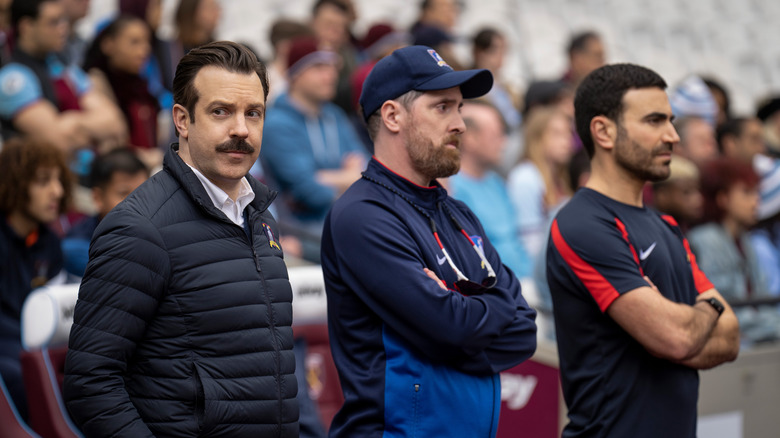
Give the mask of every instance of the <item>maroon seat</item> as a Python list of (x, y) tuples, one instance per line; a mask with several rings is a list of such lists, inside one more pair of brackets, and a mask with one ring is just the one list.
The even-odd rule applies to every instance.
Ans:
[(22, 421), (17, 412), (15, 406), (8, 393), (5, 384), (0, 376), (0, 424), (2, 427), (2, 437), (7, 438), (38, 438), (38, 436)]
[(320, 324), (316, 325), (302, 325), (294, 327), (295, 337), (300, 337), (305, 339), (307, 343), (307, 350), (305, 362), (306, 366), (306, 379), (311, 399), (317, 404), (321, 419), (327, 430), (328, 429), (336, 413), (341, 407), (344, 401), (335, 365), (330, 351), (327, 324)]
[(28, 399), (29, 411), (29, 421), (31, 428), (43, 438), (76, 438), (81, 436), (67, 414), (62, 400), (61, 391), (64, 375), (64, 365), (67, 347), (61, 347), (50, 349), (39, 349), (23, 352), (21, 358), (23, 377)]

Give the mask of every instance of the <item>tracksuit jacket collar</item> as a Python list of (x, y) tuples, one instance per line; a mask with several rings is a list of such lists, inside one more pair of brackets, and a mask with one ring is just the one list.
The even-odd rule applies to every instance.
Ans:
[(363, 172), (365, 176), (376, 180), (388, 185), (406, 196), (417, 205), (422, 208), (433, 210), (437, 209), (437, 203), (444, 201), (447, 197), (447, 191), (434, 179), (432, 186), (424, 187), (416, 184), (394, 172), (379, 161), (374, 156), (368, 163), (367, 169)]

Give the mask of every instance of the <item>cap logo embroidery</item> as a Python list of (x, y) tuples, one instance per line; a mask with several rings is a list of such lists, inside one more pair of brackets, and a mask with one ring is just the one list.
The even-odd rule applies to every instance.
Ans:
[(431, 49), (427, 50), (433, 59), (437, 62), (438, 66), (442, 67), (446, 66), (451, 68), (446, 62), (435, 50)]

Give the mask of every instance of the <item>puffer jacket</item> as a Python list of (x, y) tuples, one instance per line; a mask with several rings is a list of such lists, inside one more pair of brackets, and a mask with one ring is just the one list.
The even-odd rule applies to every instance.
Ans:
[(298, 437), (297, 383), (294, 374), (291, 290), (278, 241), (278, 226), (267, 209), (275, 196), (267, 187), (248, 177), (256, 196), (247, 209), (245, 228), (236, 225), (215, 207), (193, 171), (179, 158), (174, 144), (165, 156), (164, 169), (142, 185), (100, 222), (90, 246), (90, 259), (81, 286), (69, 342), (65, 371), (64, 397), (69, 412), (87, 437)]

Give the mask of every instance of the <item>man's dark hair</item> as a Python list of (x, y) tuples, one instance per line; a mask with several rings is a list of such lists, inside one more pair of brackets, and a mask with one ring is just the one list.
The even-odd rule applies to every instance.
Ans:
[(59, 0), (13, 0), (10, 9), (11, 26), (18, 39), (18, 25), (21, 20), (28, 17), (34, 20), (38, 19), (40, 12), (41, 5), (48, 2), (55, 2)]
[[(721, 94), (724, 98), (724, 105), (723, 109), (725, 113), (727, 118), (731, 118), (731, 100), (729, 94), (724, 86), (717, 80), (711, 77), (702, 76), (701, 78), (703, 82), (707, 85), (711, 92), (715, 91)], [(714, 98), (714, 92), (713, 95)]]
[(473, 41), (473, 51), (484, 51), (489, 49), (493, 44), (494, 39), (498, 37), (502, 39), (503, 35), (499, 31), (493, 28), (483, 28), (474, 36)]
[(602, 115), (619, 124), (623, 109), (622, 99), (626, 92), (632, 89), (657, 88), (663, 90), (668, 86), (663, 78), (655, 72), (647, 68), (632, 64), (608, 64), (595, 70), (585, 77), (577, 89), (574, 103), (575, 109), (575, 120), (577, 131), (590, 158), (594, 156), (595, 148), (590, 131), (590, 122), (594, 117)]
[(343, 1), (337, 0), (317, 0), (314, 4), (312, 8), (312, 17), (315, 17), (319, 12), (322, 7), (329, 5), (334, 7), (345, 14), (349, 14), (349, 9), (347, 5)]
[(717, 127), (716, 134), (719, 152), (723, 154), (723, 140), (728, 137), (738, 138), (742, 136), (746, 123), (755, 119), (739, 117), (740, 118), (732, 118), (721, 124)]
[(281, 41), (290, 40), (298, 37), (314, 35), (311, 28), (307, 25), (297, 21), (288, 19), (281, 19), (274, 22), (269, 33), (269, 38), (274, 51)]
[(150, 171), (131, 149), (127, 148), (119, 148), (100, 155), (93, 161), (89, 179), (90, 184), (92, 188), (106, 188), (110, 183), (114, 174), (119, 173), (124, 173), (130, 175), (136, 175), (143, 172), (148, 178)]
[(71, 189), (71, 174), (65, 160), (64, 154), (56, 146), (24, 137), (17, 137), (6, 141), (0, 152), (0, 212), (7, 214), (27, 211), (30, 200), (30, 186), (36, 178), (37, 171), (42, 168), (57, 168), (60, 172), (60, 180), (64, 193), (59, 206), (59, 211), (64, 212), (69, 201)]
[(253, 52), (243, 45), (229, 41), (216, 41), (193, 49), (181, 59), (177, 67), (173, 83), (173, 91), (174, 103), (179, 104), (186, 108), (190, 115), (190, 120), (194, 122), (194, 109), (199, 97), (198, 91), (194, 85), (194, 79), (202, 67), (211, 66), (219, 67), (233, 73), (247, 74), (256, 73), (260, 79), (263, 87), (264, 101), (266, 100), (269, 93), (267, 71), (265, 65), (259, 61)]
[(569, 43), (568, 47), (567, 52), (570, 57), (575, 53), (577, 53), (585, 51), (588, 43), (592, 40), (599, 40), (600, 36), (596, 32), (592, 31), (585, 31), (573, 35)]

